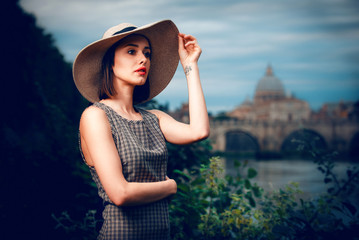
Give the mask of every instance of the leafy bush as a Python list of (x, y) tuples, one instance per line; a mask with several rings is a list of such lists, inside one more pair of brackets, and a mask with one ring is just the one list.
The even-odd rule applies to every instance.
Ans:
[(81, 239), (85, 240), (96, 239), (98, 234), (97, 230), (99, 223), (102, 223), (102, 221), (96, 218), (96, 210), (89, 210), (86, 214), (84, 218), (80, 221), (72, 219), (68, 213), (69, 212), (62, 212), (60, 216), (56, 216), (55, 214), (52, 214), (52, 218), (57, 222), (55, 229), (61, 229), (65, 232), (68, 239)]
[[(247, 213), (257, 205), (255, 199), (261, 197), (263, 190), (255, 184), (252, 184), (250, 179), (255, 177), (257, 173), (253, 168), (248, 168), (246, 177), (242, 177), (238, 172), (236, 177), (224, 176), (222, 160), (218, 157), (212, 157), (208, 164), (202, 164), (199, 170), (199, 174), (192, 176), (187, 171), (174, 171), (177, 175), (178, 191), (170, 206), (170, 211), (172, 239), (220, 239), (236, 234), (238, 226), (246, 228), (245, 225), (249, 226), (251, 218)], [(238, 161), (235, 166), (242, 166)], [(247, 167), (245, 162), (242, 167)]]
[(318, 169), (324, 173), (324, 182), (328, 184), (332, 183), (328, 189), (328, 193), (312, 200), (297, 200), (300, 192), (297, 183), (291, 183), (284, 188), (273, 192), (264, 193), (262, 189), (255, 184), (252, 184), (251, 179), (257, 174), (255, 169), (248, 168), (245, 161), (242, 165), (237, 161), (236, 166), (246, 170), (246, 176), (241, 176), (238, 169), (236, 178), (225, 176), (220, 158), (216, 157), (211, 158), (209, 164), (201, 166), (199, 174), (193, 175), (187, 171), (176, 171), (178, 182), (178, 194), (173, 198), (170, 208), (172, 239), (337, 239), (345, 237), (345, 239), (359, 239), (356, 230), (359, 226), (359, 214), (357, 210), (359, 171), (354, 167), (348, 168), (346, 179), (338, 180), (333, 171), (334, 165), (329, 155), (323, 155), (318, 163)]

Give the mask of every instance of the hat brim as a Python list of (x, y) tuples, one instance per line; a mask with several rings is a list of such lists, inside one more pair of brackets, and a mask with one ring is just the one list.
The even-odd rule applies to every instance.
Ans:
[(168, 85), (176, 71), (179, 62), (178, 47), (178, 30), (175, 24), (170, 19), (161, 21), (142, 26), (130, 31), (96, 41), (90, 44), (80, 51), (75, 60), (73, 66), (73, 77), (76, 86), (84, 98), (91, 102), (95, 102), (99, 101), (99, 90), (100, 90), (103, 78), (102, 70), (102, 59), (109, 48), (118, 41), (132, 34), (141, 34), (149, 39), (151, 46), (151, 65), (148, 77), (149, 81), (149, 96), (141, 102), (145, 102), (155, 97)]

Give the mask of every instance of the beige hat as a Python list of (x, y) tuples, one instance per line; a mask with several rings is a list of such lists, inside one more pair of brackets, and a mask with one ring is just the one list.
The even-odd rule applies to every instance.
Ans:
[(99, 95), (102, 81), (104, 77), (102, 73), (102, 60), (106, 52), (114, 43), (127, 36), (134, 33), (144, 35), (150, 41), (151, 49), (151, 67), (148, 75), (150, 92), (148, 98), (143, 100), (142, 102), (148, 101), (159, 94), (168, 84), (172, 78), (177, 68), (179, 60), (178, 49), (178, 30), (175, 24), (169, 20), (164, 20), (139, 27), (137, 27), (131, 24), (125, 23), (109, 28), (104, 34), (102, 38), (90, 44), (80, 51), (75, 60), (73, 66), (73, 76), (75, 84), (81, 94), (90, 102), (96, 102), (100, 100)]

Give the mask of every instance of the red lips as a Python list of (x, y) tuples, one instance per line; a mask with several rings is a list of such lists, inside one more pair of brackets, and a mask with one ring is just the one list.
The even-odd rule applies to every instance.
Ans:
[(141, 75), (145, 75), (147, 71), (146, 68), (147, 67), (141, 67), (134, 72), (136, 72)]

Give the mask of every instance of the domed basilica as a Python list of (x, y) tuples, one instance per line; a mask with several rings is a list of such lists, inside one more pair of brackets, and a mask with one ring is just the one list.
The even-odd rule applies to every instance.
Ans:
[(243, 103), (227, 114), (228, 116), (239, 119), (256, 120), (290, 121), (305, 120), (309, 119), (311, 114), (311, 110), (308, 103), (298, 99), (293, 96), (285, 94), (285, 90), (282, 83), (273, 73), (272, 67), (269, 65), (267, 68), (266, 73), (259, 81), (256, 87), (255, 93), (253, 101), (247, 98)]

